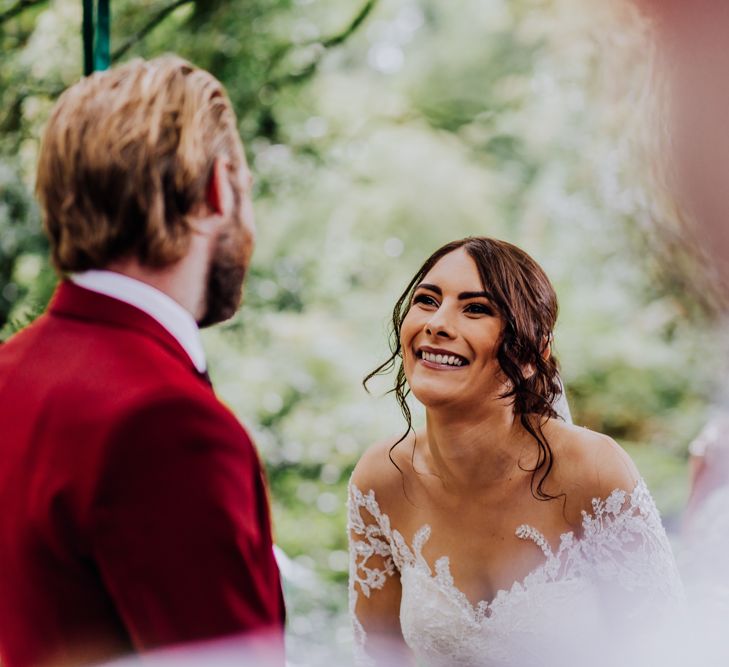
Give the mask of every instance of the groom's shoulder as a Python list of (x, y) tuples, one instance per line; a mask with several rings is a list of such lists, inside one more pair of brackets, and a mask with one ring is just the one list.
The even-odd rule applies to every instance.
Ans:
[(202, 455), (206, 452), (224, 451), (239, 456), (244, 452), (246, 459), (254, 457), (253, 443), (245, 428), (232, 412), (209, 391), (198, 391), (180, 385), (161, 387), (148, 387), (125, 402), (111, 417), (105, 440), (110, 451), (123, 450), (125, 458), (139, 457), (147, 462), (153, 450), (157, 458), (177, 457), (184, 453)]

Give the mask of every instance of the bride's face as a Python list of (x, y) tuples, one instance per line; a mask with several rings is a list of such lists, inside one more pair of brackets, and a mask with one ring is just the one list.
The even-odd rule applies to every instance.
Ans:
[(504, 391), (504, 379), (496, 356), (503, 327), (503, 320), (486, 295), (474, 260), (461, 248), (440, 259), (417, 286), (408, 312), (403, 321), (401, 329), (401, 343), (405, 375), (415, 397), (427, 407), (455, 405), (462, 409), (471, 405), (480, 406)]

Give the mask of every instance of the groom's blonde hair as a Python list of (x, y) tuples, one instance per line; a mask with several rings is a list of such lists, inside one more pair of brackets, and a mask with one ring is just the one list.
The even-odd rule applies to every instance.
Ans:
[[(180, 259), (186, 253), (191, 233), (189, 216), (205, 204), (208, 184), (216, 157), (225, 157), (236, 171), (241, 165), (243, 155), (234, 113), (222, 84), (210, 74), (177, 57), (167, 56), (148, 61), (137, 59), (119, 67), (84, 78), (64, 92), (53, 109), (42, 140), (35, 188), (51, 243), (54, 266), (62, 273), (102, 268), (117, 259), (134, 256), (144, 265), (161, 268)], [(233, 190), (239, 187), (233, 178)]]

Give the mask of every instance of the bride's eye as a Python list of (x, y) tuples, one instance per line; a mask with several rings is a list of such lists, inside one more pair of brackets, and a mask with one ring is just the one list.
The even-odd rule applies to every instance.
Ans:
[(436, 300), (432, 297), (426, 294), (417, 294), (413, 299), (413, 304), (420, 304), (437, 308), (438, 304)]
[(492, 307), (482, 303), (471, 303), (466, 306), (465, 311), (467, 313), (485, 315), (490, 316), (494, 316), (495, 312)]

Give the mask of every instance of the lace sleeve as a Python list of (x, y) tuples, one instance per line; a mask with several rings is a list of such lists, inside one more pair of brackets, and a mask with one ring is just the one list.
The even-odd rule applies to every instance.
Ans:
[(644, 482), (640, 480), (631, 494), (619, 489), (613, 491), (606, 500), (594, 499), (592, 505), (592, 515), (583, 511), (583, 539), (579, 541), (582, 561), (607, 595), (611, 610), (623, 618), (637, 620), (655, 618), (655, 613), (669, 613), (683, 599), (683, 589), (674, 556), (655, 504)]
[(350, 557), (349, 584), (349, 608), (354, 633), (355, 661), (357, 665), (371, 665), (376, 664), (365, 654), (366, 632), (358, 617), (358, 604), (360, 593), (367, 601), (371, 600), (374, 592), (383, 590), (397, 571), (391, 547), (392, 535), (388, 516), (381, 512), (372, 489), (365, 495), (351, 482), (349, 488), (348, 515), (349, 549)]

